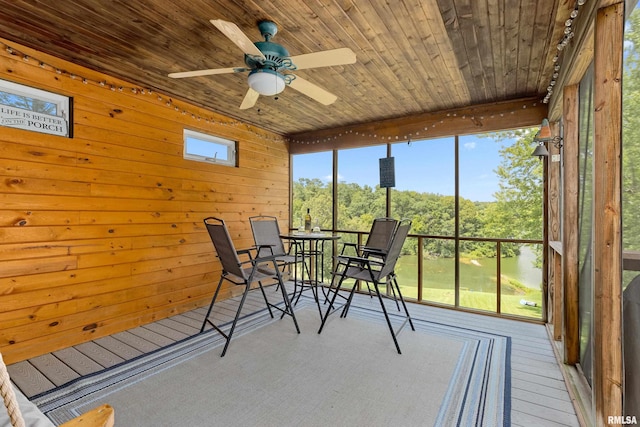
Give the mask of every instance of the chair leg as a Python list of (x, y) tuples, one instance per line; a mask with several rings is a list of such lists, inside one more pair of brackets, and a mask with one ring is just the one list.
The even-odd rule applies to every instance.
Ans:
[(220, 289), (221, 289), (221, 285), (225, 277), (221, 277), (209, 307), (201, 328), (200, 332), (201, 334), (204, 330), (207, 322), (211, 324), (213, 327), (217, 329), (217, 328), (212, 322), (208, 320), (216, 300)]
[(411, 317), (409, 313), (408, 308), (402, 295), (398, 284), (397, 281), (394, 275), (393, 282), (394, 284), (400, 301), (404, 309), (404, 311), (407, 317), (407, 319), (410, 325), (412, 330), (415, 331), (415, 328), (412, 321)]
[[(356, 290), (359, 286), (358, 285), (360, 281), (360, 280), (356, 279), (354, 282), (353, 286), (349, 294), (346, 298), (346, 302), (344, 306), (343, 307), (340, 317), (342, 318), (346, 318), (349, 310)], [(349, 261), (345, 266), (344, 272), (346, 273), (351, 265), (351, 261)], [(366, 282), (368, 287), (369, 286), (368, 282)]]
[(398, 353), (401, 354), (401, 352), (395, 333), (384, 303), (382, 296), (381, 296), (377, 282), (373, 282), (376, 294), (377, 294), (380, 304), (386, 320), (396, 348)]
[[(395, 288), (399, 288), (397, 284), (397, 279), (396, 281), (395, 273), (392, 273), (389, 277), (388, 281), (388, 285), (391, 289), (394, 301), (396, 302), (397, 310), (400, 311), (400, 306), (398, 302), (398, 301)], [(394, 282), (395, 283), (395, 287), (394, 289)]]
[(226, 342), (220, 357), (224, 357), (229, 345), (238, 320), (243, 306), (250, 289), (250, 283), (247, 283), (245, 290), (242, 297), (234, 319), (231, 327), (226, 337)]
[(355, 291), (357, 286), (354, 282), (354, 285), (351, 290), (348, 297), (346, 302), (342, 310), (340, 317), (342, 318), (346, 318), (352, 302)]
[(203, 322), (200, 333), (204, 332), (206, 324), (208, 323), (219, 333), (225, 338), (226, 342), (222, 352), (221, 357), (225, 355), (238, 320), (243, 306), (250, 288), (249, 284), (245, 285), (245, 290), (243, 294), (229, 332), (226, 333), (209, 319), (223, 281), (226, 277), (222, 276), (219, 282)]
[(303, 257), (302, 263), (302, 267), (300, 287), (300, 291), (296, 298), (296, 291), (297, 285), (296, 287), (297, 281), (294, 285), (294, 292), (292, 298), (293, 304), (296, 306), (304, 290), (304, 274), (305, 268), (307, 272), (307, 276), (309, 279), (309, 285), (312, 286), (312, 280), (309, 265), (308, 267)]
[[(258, 280), (259, 287), (263, 296), (264, 299), (271, 318), (274, 318), (273, 313), (271, 309), (271, 305), (268, 300), (265, 292), (261, 282), (259, 281)], [(278, 283), (278, 286), (280, 286), (282, 282), (281, 279)]]
[[(282, 265), (282, 269), (281, 274), (284, 273), (287, 267), (287, 264), (285, 263), (283, 264)], [(281, 283), (279, 282), (276, 287), (275, 291), (276, 293), (279, 289), (281, 285)]]
[(300, 333), (300, 331), (298, 323), (293, 310), (293, 306), (289, 298), (283, 282), (282, 277), (278, 270), (276, 270), (279, 285), (285, 305), (285, 309), (282, 314), (281, 319), (285, 314), (289, 314), (292, 317), (297, 333)]
[(342, 276), (336, 287), (333, 295), (325, 313), (322, 319), (320, 327), (318, 331), (319, 335), (322, 331), (327, 319), (331, 312), (335, 301), (341, 286), (344, 279), (344, 276)]

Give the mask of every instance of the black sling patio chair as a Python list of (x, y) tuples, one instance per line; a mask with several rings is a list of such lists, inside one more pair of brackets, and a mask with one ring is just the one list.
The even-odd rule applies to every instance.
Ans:
[[(389, 250), (384, 259), (369, 257), (340, 255), (343, 259), (338, 265), (334, 275), (334, 279), (339, 278), (336, 286), (331, 285), (332, 298), (323, 317), (318, 333), (321, 333), (328, 317), (332, 313), (340, 309), (334, 307), (335, 300), (338, 295), (344, 280), (349, 278), (364, 281), (371, 283), (378, 298), (384, 315), (398, 353), (402, 354), (397, 339), (397, 334), (409, 323), (413, 331), (415, 329), (406, 304), (401, 293), (394, 270), (402, 248), (411, 226), (411, 220), (402, 220), (398, 225), (393, 235)], [(404, 321), (396, 331), (393, 326), (385, 305), (383, 298), (390, 298), (401, 304), (404, 310)], [(347, 317), (356, 287), (355, 281), (346, 302), (341, 308), (341, 317)], [(380, 284), (392, 289), (392, 295), (383, 295), (380, 290)]]
[[(213, 217), (204, 218), (204, 223), (210, 236), (222, 266), (222, 274), (201, 328), (201, 334), (208, 323), (224, 337), (226, 341), (221, 357), (225, 355), (241, 312), (243, 306), (252, 284), (257, 282), (271, 316), (273, 318), (272, 308), (292, 317), (296, 330), (300, 333), (299, 327), (291, 304), (285, 289), (275, 256), (271, 255), (259, 257), (252, 257), (250, 250), (237, 251), (234, 246), (224, 220)], [(230, 329), (226, 333), (209, 319), (216, 300), (225, 279), (235, 285), (246, 286)], [(276, 280), (280, 287), (284, 304), (284, 308), (269, 302), (262, 284), (266, 280)], [(240, 261), (240, 254), (248, 256), (248, 261)], [(270, 263), (272, 268), (266, 267)]]
[(384, 258), (388, 252), (392, 238), (398, 224), (396, 219), (384, 217), (374, 219), (365, 244), (363, 246), (359, 246), (355, 243), (347, 242), (343, 244), (341, 255), (344, 255), (347, 248), (353, 248), (356, 255), (364, 257), (375, 256), (380, 258)]
[(303, 251), (293, 242), (287, 251), (283, 244), (277, 218), (273, 216), (261, 215), (249, 218), (257, 252), (257, 257), (274, 256), (279, 267), (281, 267), (283, 273), (286, 266), (293, 266), (294, 286), (294, 296), (296, 292), (295, 288), (298, 282), (297, 277), (297, 264), (302, 263), (302, 268), (306, 268), (308, 274), (308, 268), (304, 260)]
[[(352, 248), (352, 252), (359, 256), (367, 258), (374, 257), (384, 260), (389, 250), (393, 235), (396, 230), (398, 223), (396, 219), (384, 217), (374, 219), (366, 243), (360, 247), (357, 243), (344, 242), (340, 255), (345, 255), (348, 248)], [(337, 257), (337, 263), (343, 263), (347, 262), (346, 258)], [(368, 282), (367, 284), (369, 295), (373, 296)]]

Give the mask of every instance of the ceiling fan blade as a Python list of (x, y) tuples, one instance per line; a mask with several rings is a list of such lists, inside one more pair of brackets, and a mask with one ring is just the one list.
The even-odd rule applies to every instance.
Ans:
[(290, 87), (319, 102), (325, 105), (329, 105), (337, 100), (337, 96), (331, 93), (308, 81), (297, 76), (289, 84)]
[(356, 55), (350, 48), (342, 48), (323, 51), (295, 56), (290, 58), (298, 69), (305, 69), (322, 67), (339, 65), (352, 64), (356, 62)]
[(219, 20), (210, 20), (210, 22), (243, 51), (246, 55), (256, 56), (260, 58), (265, 59), (264, 55), (242, 31), (236, 24), (226, 21), (217, 19)]
[(221, 68), (217, 69), (208, 69), (192, 71), (171, 73), (167, 77), (174, 78), (180, 78), (202, 76), (220, 74), (237, 73), (247, 71), (249, 70), (246, 68)]
[(251, 108), (255, 105), (257, 101), (259, 96), (258, 92), (251, 88), (249, 88), (242, 103), (240, 107), (242, 110)]

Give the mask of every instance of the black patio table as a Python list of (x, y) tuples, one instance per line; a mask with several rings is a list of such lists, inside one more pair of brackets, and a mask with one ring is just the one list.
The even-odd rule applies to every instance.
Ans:
[[(339, 236), (321, 232), (310, 232), (294, 231), (288, 234), (283, 234), (279, 237), (292, 241), (295, 247), (296, 257), (301, 256), (305, 262), (309, 262), (307, 269), (302, 268), (301, 278), (298, 282), (294, 283), (294, 292), (291, 301), (296, 305), (303, 291), (311, 289), (313, 293), (321, 318), (322, 318), (322, 313), (318, 291), (318, 285), (322, 286), (324, 279), (323, 265), (324, 261), (324, 248), (325, 242), (341, 239)], [(305, 269), (307, 272), (307, 277), (305, 280)], [(300, 290), (298, 292), (298, 286), (300, 286)]]

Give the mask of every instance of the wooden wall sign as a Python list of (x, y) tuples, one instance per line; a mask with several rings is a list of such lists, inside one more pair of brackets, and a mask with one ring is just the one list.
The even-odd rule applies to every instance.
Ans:
[(32, 111), (6, 105), (0, 104), (0, 125), (10, 127), (61, 136), (68, 136), (68, 130), (67, 121), (61, 117), (40, 113), (36, 113)]

